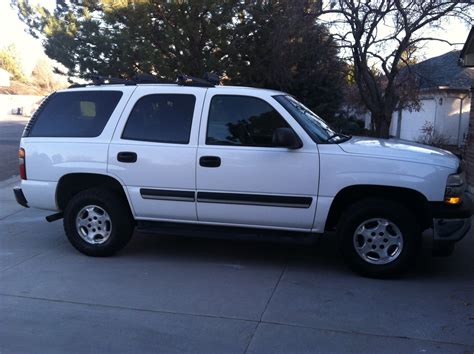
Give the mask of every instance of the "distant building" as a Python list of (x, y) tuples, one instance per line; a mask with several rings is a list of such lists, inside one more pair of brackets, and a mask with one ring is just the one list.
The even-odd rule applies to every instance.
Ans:
[[(461, 51), (452, 51), (410, 66), (410, 75), (414, 75), (418, 83), (420, 106), (420, 111), (405, 109), (400, 110), (393, 113), (389, 132), (390, 136), (405, 140), (422, 142), (437, 145), (465, 146), (468, 136), (470, 124), (469, 120), (471, 109), (472, 93), (471, 89), (474, 85), (474, 27), (473, 27)], [(365, 127), (370, 130), (371, 124), (371, 113), (363, 109), (359, 110), (348, 106), (344, 110), (350, 114), (365, 121)], [(474, 135), (471, 141), (474, 145)], [(471, 125), (474, 129), (474, 120)]]
[(473, 25), (463, 48), (461, 51), (460, 56), (460, 64), (465, 67), (474, 67), (474, 27)]
[(464, 46), (463, 51), (452, 51), (437, 57), (431, 58), (412, 66), (410, 70), (416, 75), (419, 83), (421, 107), (419, 111), (410, 111), (406, 109), (393, 113), (390, 131), (390, 135), (398, 138), (415, 141), (426, 141), (428, 131), (434, 142), (446, 145), (455, 145), (460, 146), (464, 145), (467, 137), (471, 102), (470, 89), (474, 84), (474, 67), (461, 66), (460, 54), (468, 52)]
[[(468, 126), (467, 143), (464, 150), (464, 157), (467, 164), (467, 172), (468, 182), (470, 186), (470, 191), (474, 193), (474, 123), (474, 85), (471, 81), (471, 102), (469, 123)], [(471, 30), (463, 48), (461, 51), (459, 60), (461, 65), (474, 71), (474, 25)]]
[(9, 87), (11, 83), (10, 80), (10, 79), (12, 75), (7, 71), (1, 68), (0, 69), (0, 87)]

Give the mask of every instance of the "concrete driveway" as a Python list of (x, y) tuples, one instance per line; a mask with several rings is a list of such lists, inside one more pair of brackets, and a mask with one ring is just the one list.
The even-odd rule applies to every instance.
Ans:
[(403, 279), (382, 281), (362, 278), (350, 272), (339, 259), (335, 244), (328, 239), (318, 246), (282, 244), (229, 240), (209, 240), (137, 234), (130, 245), (117, 256), (110, 258), (89, 258), (78, 253), (66, 242), (61, 221), (49, 224), (44, 221), (45, 212), (20, 208), (13, 200), (11, 189), (15, 179), (0, 183), (0, 353), (11, 353), (249, 353), (474, 353), (474, 241), (472, 233), (458, 245), (455, 255), (450, 258), (432, 258), (427, 249), (420, 258), (417, 267)]

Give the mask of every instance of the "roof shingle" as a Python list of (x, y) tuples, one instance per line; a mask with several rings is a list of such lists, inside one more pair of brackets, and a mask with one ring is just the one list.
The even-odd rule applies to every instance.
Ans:
[(460, 51), (451, 51), (440, 56), (428, 59), (412, 66), (411, 65), (411, 70), (419, 79), (421, 89), (428, 89), (437, 88), (440, 86), (446, 86), (452, 89), (468, 89), (472, 86), (474, 86), (474, 68), (470, 67), (463, 67), (459, 65), (459, 57)]

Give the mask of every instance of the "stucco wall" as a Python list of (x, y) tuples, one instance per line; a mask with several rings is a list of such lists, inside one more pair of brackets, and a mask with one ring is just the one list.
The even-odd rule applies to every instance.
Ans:
[[(436, 133), (447, 139), (449, 145), (464, 145), (466, 139), (469, 122), (470, 102), (469, 96), (463, 95), (458, 95), (458, 97), (448, 96), (444, 96), (441, 104), (438, 103), (438, 112), (437, 112), (435, 129)], [(466, 97), (462, 100), (459, 98)]]

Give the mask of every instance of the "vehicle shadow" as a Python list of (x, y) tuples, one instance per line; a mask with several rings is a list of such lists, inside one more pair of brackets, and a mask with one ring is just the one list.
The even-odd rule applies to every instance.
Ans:
[(141, 256), (182, 258), (207, 261), (209, 260), (218, 261), (225, 261), (274, 264), (285, 264), (291, 257), (304, 256), (309, 256), (320, 249), (314, 244), (319, 242), (300, 244), (300, 242), (288, 240), (280, 241), (260, 239), (240, 239), (230, 235), (227, 240), (224, 235), (218, 238), (212, 238), (185, 236), (151, 234), (136, 232), (132, 243), (122, 252), (125, 254)]
[[(121, 256), (154, 259), (158, 258), (188, 261), (262, 265), (297, 268), (307, 271), (336, 273), (356, 276), (345, 264), (340, 253), (337, 239), (331, 234), (320, 237), (312, 243), (304, 243), (288, 240), (279, 242), (260, 239), (243, 240), (239, 239), (205, 238), (174, 236), (141, 233), (137, 232), (129, 246), (121, 252)], [(469, 258), (464, 249), (460, 249), (451, 257), (443, 258), (433, 257), (429, 232), (423, 235), (423, 246), (415, 263), (410, 270), (398, 279), (439, 278), (472, 278), (474, 273), (472, 265), (467, 266)], [(465, 264), (461, 267), (460, 262)]]

